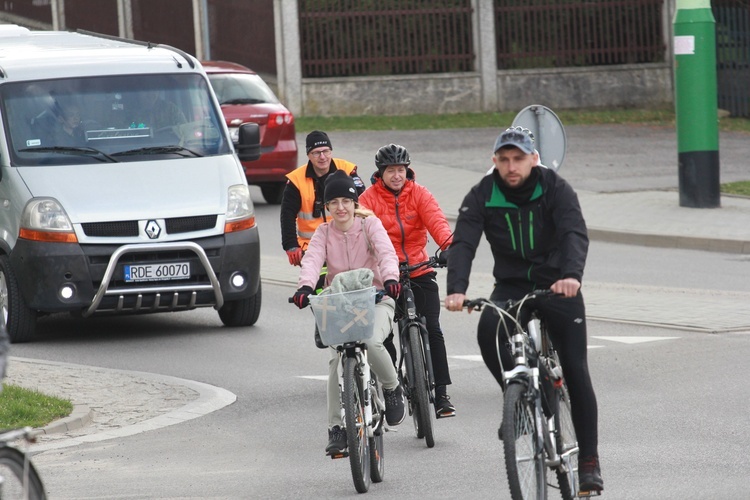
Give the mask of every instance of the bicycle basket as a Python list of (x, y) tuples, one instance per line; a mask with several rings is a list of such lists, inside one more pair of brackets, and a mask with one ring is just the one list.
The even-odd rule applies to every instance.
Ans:
[(310, 303), (312, 308), (320, 335), (325, 344), (330, 346), (369, 339), (373, 334), (373, 325), (375, 314), (375, 287), (366, 288), (347, 292), (316, 295), (309, 296)]

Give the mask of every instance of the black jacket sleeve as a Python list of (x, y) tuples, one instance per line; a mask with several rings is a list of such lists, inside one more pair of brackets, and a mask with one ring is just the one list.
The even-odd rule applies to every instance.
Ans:
[(291, 182), (287, 181), (283, 194), (280, 210), (280, 222), (281, 228), (282, 246), (285, 251), (299, 246), (297, 235), (296, 219), (301, 206), (301, 196), (299, 191), (295, 185)]
[(577, 195), (571, 186), (562, 177), (556, 176), (556, 180), (552, 202), (552, 215), (558, 234), (558, 247), (561, 253), (560, 270), (562, 278), (572, 277), (582, 282), (589, 242), (586, 225)]
[(472, 263), (484, 229), (484, 204), (482, 185), (481, 181), (466, 195), (460, 207), (452, 243), (450, 247), (450, 253), (448, 257), (447, 294), (460, 293), (465, 294), (468, 289)]

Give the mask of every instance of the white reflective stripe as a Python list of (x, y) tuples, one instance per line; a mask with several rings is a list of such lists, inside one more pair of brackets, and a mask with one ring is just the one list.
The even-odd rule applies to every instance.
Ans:
[(301, 237), (307, 239), (311, 239), (314, 233), (310, 232), (304, 232), (298, 231), (297, 233), (299, 237)]
[(314, 220), (319, 218), (321, 217), (314, 217), (312, 212), (300, 212), (302, 211), (298, 212), (297, 217), (300, 219), (310, 220)]

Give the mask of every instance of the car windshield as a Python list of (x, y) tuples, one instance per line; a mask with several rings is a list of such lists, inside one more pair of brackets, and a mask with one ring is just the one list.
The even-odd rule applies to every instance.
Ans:
[(273, 92), (262, 79), (258, 75), (250, 74), (209, 74), (209, 79), (214, 90), (221, 105), (261, 104), (264, 103), (279, 103), (279, 101)]
[(231, 151), (223, 130), (221, 116), (211, 101), (206, 80), (199, 74), (159, 74), (76, 78), (10, 83), (0, 86), (0, 107), (14, 165), (23, 166), (132, 161), (185, 158), (226, 154)]

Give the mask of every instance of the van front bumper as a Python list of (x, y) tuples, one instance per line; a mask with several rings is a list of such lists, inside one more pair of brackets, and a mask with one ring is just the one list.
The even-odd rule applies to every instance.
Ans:
[[(257, 227), (224, 235), (184, 241), (119, 245), (85, 245), (19, 240), (9, 256), (23, 298), (30, 309), (45, 312), (77, 311), (86, 316), (97, 314), (142, 313), (183, 310), (212, 306), (218, 309), (226, 302), (247, 298), (257, 293), (260, 283), (260, 246)], [(125, 265), (190, 263), (190, 277), (183, 279), (146, 281), (125, 281)]]

